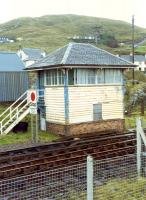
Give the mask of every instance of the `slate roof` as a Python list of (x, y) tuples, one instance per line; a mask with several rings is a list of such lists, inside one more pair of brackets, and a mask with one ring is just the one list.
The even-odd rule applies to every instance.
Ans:
[(11, 72), (23, 71), (24, 65), (23, 63), (17, 54), (18, 53), (10, 52), (6, 52), (0, 51), (0, 72), (4, 72), (13, 71)]
[(55, 66), (60, 66), (58, 67), (65, 66), (70, 66), (70, 65), (75, 67), (80, 66), (92, 66), (103, 67), (107, 66), (118, 67), (135, 67), (132, 63), (125, 60), (106, 51), (96, 47), (90, 44), (80, 43), (69, 43), (69, 44), (65, 46), (62, 48), (58, 49), (44, 58), (32, 65), (26, 68), (28, 71), (28, 69), (51, 68)]
[(45, 56), (41, 55), (45, 52), (40, 49), (34, 48), (22, 48), (21, 50), (27, 55), (29, 60), (39, 60)]
[[(134, 61), (137, 62), (145, 62), (146, 60), (146, 59), (145, 55), (134, 55)], [(120, 55), (120, 57), (128, 61), (132, 62), (132, 56), (130, 55)]]

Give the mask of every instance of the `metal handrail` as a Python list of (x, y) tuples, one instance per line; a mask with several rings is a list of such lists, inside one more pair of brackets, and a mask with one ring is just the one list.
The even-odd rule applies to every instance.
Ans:
[(18, 102), (21, 98), (27, 94), (27, 91), (25, 91), (16, 101), (3, 112), (0, 116), (0, 118), (9, 110)]
[[(10, 119), (4, 124), (3, 123), (3, 127), (7, 125), (10, 121), (14, 119), (15, 117), (18, 118), (17, 115), (18, 117), (18, 113), (14, 114), (16, 115), (12, 115), (14, 116)], [(28, 103), (24, 105), (19, 111), (19, 113), (26, 107), (30, 104)]]
[[(26, 97), (18, 106), (17, 104), (17, 108), (16, 106), (12, 111), (11, 109), (9, 114), (8, 112), (8, 115), (0, 121), (3, 122), (4, 121), (10, 116), (11, 116), (11, 114), (19, 108), (27, 99)], [(9, 117), (11, 118), (13, 117)]]
[[(24, 97), (27, 93), (29, 91), (25, 91), (16, 101), (3, 112), (0, 116), (0, 118), (5, 114), (8, 112), (9, 112), (0, 122), (0, 132), (2, 135), (3, 131), (3, 130), (5, 127), (7, 128), (9, 127), (6, 127), (11, 121), (13, 123), (14, 121), (12, 120), (16, 118), (17, 121), (19, 117), (20, 116), (22, 115), (19, 115), (22, 110), (32, 103), (28, 101), (28, 99), (27, 95), (25, 99)], [(38, 99), (39, 98), (44, 96), (44, 94), (42, 94), (38, 93), (42, 91), (43, 93), (44, 91), (44, 89), (39, 89), (41, 90), (37, 90)], [(22, 99), (20, 103), (16, 106), (16, 105), (20, 100), (21, 99)], [(22, 104), (26, 101), (25, 105)], [(14, 108), (12, 107), (15, 106)], [(6, 120), (7, 118), (7, 122)], [(20, 107), (21, 106), (23, 107)], [(15, 112), (17, 113), (14, 113)]]

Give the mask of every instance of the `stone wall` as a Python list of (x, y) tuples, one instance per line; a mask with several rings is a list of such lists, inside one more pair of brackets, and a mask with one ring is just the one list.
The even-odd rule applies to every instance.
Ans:
[(113, 131), (122, 132), (124, 129), (124, 124), (125, 124), (123, 119), (116, 119), (112, 120), (105, 120), (93, 122), (83, 123), (76, 124), (72, 124), (68, 125), (58, 124), (47, 122), (47, 131), (55, 134), (68, 136), (72, 135), (73, 136), (86, 134), (93, 133), (103, 132), (103, 134), (108, 131), (113, 132)]
[(32, 89), (36, 89), (37, 87), (38, 82), (37, 84), (38, 78), (38, 72), (28, 72), (29, 82), (29, 88)]

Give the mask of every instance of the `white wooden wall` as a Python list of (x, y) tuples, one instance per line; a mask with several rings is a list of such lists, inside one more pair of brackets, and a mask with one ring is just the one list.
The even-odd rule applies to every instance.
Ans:
[(109, 119), (123, 119), (123, 112), (124, 108), (123, 101), (123, 97), (122, 86), (118, 86), (106, 85), (108, 86), (103, 85), (105, 86), (81, 86), (69, 87), (69, 113), (70, 123), (77, 123), (84, 122), (93, 121), (93, 104), (102, 103), (103, 116), (102, 116), (104, 120)]
[[(102, 103), (103, 119), (103, 120), (110, 119), (123, 119), (124, 117), (123, 113), (124, 109), (123, 98), (122, 86), (104, 85), (96, 86), (70, 86), (69, 89), (69, 123), (76, 123), (93, 121), (93, 104)], [(62, 87), (46, 87), (45, 90), (45, 94), (46, 116), (46, 120), (51, 122), (60, 123), (64, 123), (65, 121), (64, 110), (64, 88)]]
[(46, 113), (46, 120), (50, 122), (60, 123), (64, 123), (65, 122), (64, 109), (64, 88), (62, 87), (46, 87), (45, 90), (45, 97)]

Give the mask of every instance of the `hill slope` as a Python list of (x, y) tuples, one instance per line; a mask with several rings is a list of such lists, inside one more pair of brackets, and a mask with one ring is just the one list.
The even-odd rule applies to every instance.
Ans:
[[(6, 36), (23, 39), (21, 42), (17, 41), (16, 43), (8, 44), (0, 44), (0, 50), (15, 50), (19, 49), (19, 45), (22, 45), (24, 47), (38, 47), (43, 49), (49, 52), (57, 48), (66, 44), (70, 41), (67, 37), (71, 37), (75, 35), (90, 35), (90, 34), (94, 35), (97, 27), (101, 28), (102, 33), (108, 33), (115, 36), (118, 42), (127, 41), (131, 40), (131, 24), (121, 21), (107, 19), (75, 15), (51, 15), (49, 16), (44, 16), (36, 18), (19, 18), (0, 25), (0, 36)], [(146, 35), (146, 29), (141, 28), (136, 26), (135, 31), (135, 37), (137, 41), (143, 39)], [(129, 45), (126, 46), (118, 48), (116, 48), (115, 51), (130, 51)], [(97, 45), (104, 48), (108, 48), (102, 44)]]

